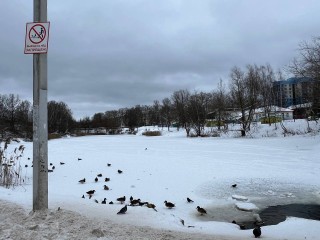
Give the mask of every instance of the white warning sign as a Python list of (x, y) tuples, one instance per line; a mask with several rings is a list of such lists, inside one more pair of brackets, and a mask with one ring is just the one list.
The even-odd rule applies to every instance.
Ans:
[(25, 54), (34, 54), (47, 53), (48, 51), (48, 46), (49, 32), (50, 22), (46, 22), (42, 23), (38, 22), (36, 23), (27, 23), (26, 26), (25, 48), (24, 51)]

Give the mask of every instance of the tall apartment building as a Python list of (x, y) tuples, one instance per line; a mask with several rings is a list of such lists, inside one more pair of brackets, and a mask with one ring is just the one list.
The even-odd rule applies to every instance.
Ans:
[(287, 107), (311, 102), (312, 92), (312, 81), (314, 81), (310, 78), (301, 77), (299, 78), (294, 77), (283, 81), (278, 81), (273, 83), (273, 88), (275, 95), (275, 105), (279, 106), (280, 107)]

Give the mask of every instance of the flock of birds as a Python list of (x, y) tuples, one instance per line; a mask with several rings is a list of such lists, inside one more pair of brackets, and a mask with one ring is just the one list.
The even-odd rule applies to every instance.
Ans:
[[(125, 214), (128, 210), (128, 206), (145, 206), (152, 209), (157, 212), (156, 205), (147, 201), (143, 201), (139, 198), (135, 199), (131, 196), (129, 199), (129, 204), (127, 203), (116, 213), (120, 215)], [(261, 236), (261, 227), (263, 224), (263, 222), (256, 222), (253, 231), (253, 235), (257, 238)], [(165, 200), (164, 203), (165, 207), (169, 209), (175, 208), (175, 204), (169, 201)], [(207, 210), (199, 206), (196, 207), (197, 212), (201, 215), (207, 214)], [(126, 196), (117, 197), (116, 201), (121, 204), (126, 203)], [(86, 193), (90, 200), (94, 195), (96, 190), (87, 190)], [(103, 176), (100, 172), (94, 179), (95, 182), (99, 182), (99, 178)], [(85, 178), (78, 180), (79, 184), (86, 184), (86, 178)], [(50, 163), (51, 169), (48, 170), (48, 172), (52, 172), (55, 168), (52, 163)], [(187, 203), (193, 203), (194, 201), (188, 197), (186, 197)], [(103, 185), (103, 190), (111, 190), (107, 185)], [(107, 204), (107, 200), (105, 197), (101, 202), (101, 204)], [(105, 177), (103, 182), (109, 182), (111, 178)], [(244, 225), (238, 224), (241, 229), (246, 229)], [(122, 174), (123, 170), (117, 169), (118, 174)], [(238, 184), (234, 184), (230, 186), (235, 189)], [(180, 219), (181, 222), (184, 226), (184, 219)], [(96, 199), (93, 200), (98, 204), (100, 202)], [(114, 204), (114, 202), (110, 200), (109, 204)], [(84, 193), (81, 198), (86, 198)], [(64, 162), (60, 162), (60, 165), (64, 165)], [(111, 167), (110, 162), (106, 166)], [(237, 224), (236, 221), (232, 221), (232, 223)], [(78, 158), (78, 161), (83, 160), (80, 158)], [(187, 226), (190, 227), (195, 227), (193, 226)]]

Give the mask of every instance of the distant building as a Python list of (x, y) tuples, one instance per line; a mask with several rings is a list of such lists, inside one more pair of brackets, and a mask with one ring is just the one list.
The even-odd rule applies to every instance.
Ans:
[(274, 105), (287, 108), (288, 107), (294, 105), (304, 104), (310, 102), (312, 95), (312, 84), (313, 80), (311, 78), (301, 77), (299, 78), (295, 77), (282, 81), (277, 81), (273, 83), (273, 88), (275, 95), (275, 100)]

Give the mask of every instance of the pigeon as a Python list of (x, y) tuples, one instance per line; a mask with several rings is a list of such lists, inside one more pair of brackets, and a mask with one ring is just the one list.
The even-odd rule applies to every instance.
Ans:
[(82, 198), (85, 198), (84, 194), (83, 196), (82, 194)]
[(60, 162), (60, 165), (64, 165), (65, 163), (64, 162)]
[(205, 209), (198, 206), (197, 205), (197, 210), (201, 215), (206, 214), (207, 214), (207, 213)]
[(98, 182), (98, 178), (96, 176), (95, 181), (96, 182)]
[(78, 161), (83, 160), (80, 158), (78, 158)]
[(111, 181), (110, 180), (110, 178), (105, 178), (105, 182)]
[(124, 206), (124, 207), (120, 209), (120, 211), (116, 214), (125, 214), (127, 211), (127, 205)]
[(257, 238), (261, 236), (261, 228), (258, 226), (253, 229), (253, 233), (256, 239)]
[(106, 165), (109, 167), (112, 165), (109, 163)]
[(122, 170), (118, 170), (119, 175), (120, 174), (124, 172)]
[(172, 203), (167, 201), (164, 201), (166, 207), (170, 209), (176, 206), (175, 205), (175, 204)]
[(86, 192), (89, 196), (90, 195), (94, 194), (95, 190), (90, 190)]
[(80, 180), (79, 179), (79, 183), (83, 183), (82, 184), (86, 182), (86, 179), (84, 178)]
[(191, 203), (195, 201), (191, 200), (188, 196), (187, 199), (188, 203)]
[(125, 196), (117, 198), (117, 202), (118, 201), (122, 204), (124, 201), (125, 203), (126, 197)]
[(104, 190), (109, 190), (109, 187), (106, 185), (104, 185)]
[(102, 177), (102, 174), (101, 173), (96, 176), (98, 177)]
[(233, 184), (232, 187), (235, 188), (237, 187), (237, 184)]
[(106, 204), (106, 200), (107, 200), (105, 197), (104, 200), (100, 203), (102, 204)]
[(139, 204), (141, 200), (139, 199), (135, 199), (131, 201), (130, 202), (130, 206), (134, 206)]

